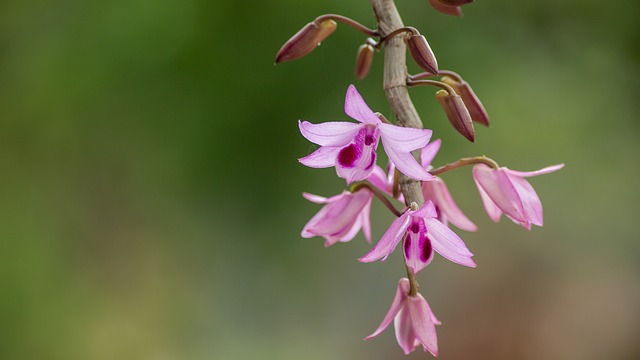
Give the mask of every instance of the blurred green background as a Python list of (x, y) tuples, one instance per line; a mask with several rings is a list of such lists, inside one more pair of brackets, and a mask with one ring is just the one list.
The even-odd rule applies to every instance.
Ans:
[[(404, 359), (391, 328), (374, 340), (364, 342), (387, 311), (403, 268), (397, 252), (386, 263), (360, 264), (355, 260), (371, 248), (360, 234), (351, 242), (324, 249), (322, 239), (300, 239), (301, 226), (320, 208), (299, 196), (304, 191), (330, 196), (346, 187), (332, 169), (306, 169), (295, 160), (315, 148), (298, 133), (297, 119), (315, 122), (344, 119), (343, 99), (347, 86), (354, 82), (372, 108), (391, 116), (381, 88), (382, 55), (376, 56), (370, 77), (358, 83), (353, 76), (354, 53), (365, 37), (344, 25), (308, 57), (274, 67), (273, 59), (280, 46), (303, 25), (322, 13), (340, 13), (374, 27), (369, 1), (275, 1), (115, 0), (107, 2), (7, 0), (0, 2), (0, 359)], [(531, 179), (545, 206), (545, 226), (529, 232), (504, 219), (497, 225), (487, 220), (468, 168), (444, 175), (454, 198), (481, 230), (475, 234), (457, 231), (474, 253), (478, 268), (473, 271), (437, 258), (419, 277), (422, 292), (443, 324), (438, 329), (441, 359), (640, 359), (640, 243), (638, 233), (640, 126), (640, 73), (639, 2), (626, 0), (609, 3), (597, 0), (483, 1), (464, 7), (464, 19), (443, 16), (430, 8), (426, 0), (396, 0), (406, 24), (414, 26), (427, 36), (442, 68), (458, 71), (470, 82), (490, 113), (492, 128), (477, 128), (477, 144), (469, 144), (449, 126), (429, 87), (410, 92), (425, 123), (444, 144), (436, 166), (466, 156), (486, 154), (514, 170), (532, 170), (563, 161), (567, 166), (559, 172)], [(374, 239), (380, 237), (393, 217), (374, 203)], [(418, 349), (408, 359), (429, 358)]]

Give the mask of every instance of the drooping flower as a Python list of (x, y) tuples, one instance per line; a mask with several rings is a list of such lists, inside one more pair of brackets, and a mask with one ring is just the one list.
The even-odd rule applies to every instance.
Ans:
[(435, 316), (424, 297), (420, 294), (413, 296), (409, 296), (410, 284), (408, 278), (401, 278), (398, 284), (397, 291), (391, 306), (381, 323), (375, 332), (365, 338), (367, 340), (376, 337), (386, 329), (390, 324), (393, 319), (394, 323), (397, 342), (406, 354), (412, 353), (418, 345), (422, 345), (425, 352), (427, 351), (436, 356), (438, 355), (437, 336), (435, 325), (440, 325), (441, 323)]
[(564, 163), (543, 168), (539, 170), (530, 172), (523, 172), (511, 170), (505, 167), (494, 169), (484, 164), (479, 164), (473, 167), (473, 176), (486, 211), (492, 221), (498, 222), (503, 213), (514, 222), (530, 230), (532, 225), (543, 226), (543, 214), (541, 201), (533, 188), (525, 178), (554, 172), (564, 167)]
[(415, 274), (428, 265), (433, 258), (434, 250), (447, 259), (458, 264), (470, 267), (477, 266), (472, 259), (473, 254), (468, 249), (462, 240), (452, 231), (437, 219), (437, 212), (432, 202), (428, 201), (418, 210), (409, 209), (394, 221), (380, 240), (369, 253), (358, 260), (362, 262), (372, 262), (380, 259), (384, 260), (392, 253), (399, 242), (404, 238), (404, 254), (406, 264)]
[[(477, 231), (477, 226), (466, 217), (458, 207), (451, 196), (445, 183), (441, 178), (436, 176), (433, 181), (426, 182), (422, 182), (422, 191), (425, 201), (431, 201), (435, 206), (439, 221), (446, 225), (450, 222), (460, 229), (468, 231)], [(440, 138), (423, 147), (421, 154), (421, 159), (423, 167), (429, 171), (431, 168), (431, 163), (438, 151), (441, 145)]]
[(432, 131), (427, 129), (418, 129), (401, 127), (382, 122), (364, 101), (353, 85), (349, 85), (345, 101), (345, 113), (361, 123), (341, 122), (329, 122), (318, 124), (313, 124), (306, 121), (299, 121), (299, 127), (302, 135), (310, 141), (322, 146), (309, 155), (298, 160), (303, 164), (315, 168), (323, 168), (335, 166), (338, 176), (345, 179), (349, 183), (365, 179), (373, 172), (376, 160), (376, 151), (379, 139), (382, 138), (383, 146), (389, 158), (402, 173), (416, 180), (430, 180), (434, 177), (424, 170), (411, 155), (411, 151), (424, 147), (429, 141)]
[(361, 228), (368, 242), (371, 242), (371, 235), (370, 212), (373, 194), (370, 190), (363, 188), (353, 193), (344, 190), (341, 194), (329, 198), (303, 193), (303, 196), (308, 200), (318, 204), (325, 204), (323, 208), (307, 222), (302, 231), (301, 236), (305, 238), (310, 238), (316, 236), (320, 236), (325, 238), (325, 246), (327, 247), (339, 242), (347, 242), (353, 239)]

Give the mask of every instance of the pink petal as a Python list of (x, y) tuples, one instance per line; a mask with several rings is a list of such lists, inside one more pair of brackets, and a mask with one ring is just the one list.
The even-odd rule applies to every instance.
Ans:
[(325, 237), (328, 247), (338, 241), (349, 241), (356, 235), (359, 224), (360, 213), (367, 203), (371, 201), (372, 196), (370, 192), (362, 190), (354, 194), (345, 191), (341, 194), (333, 198), (334, 200), (326, 205), (313, 217), (309, 221), (304, 227), (301, 235), (306, 238), (317, 236)]
[(354, 149), (348, 149), (355, 152), (355, 162), (347, 166), (343, 165), (340, 160), (341, 154), (338, 155), (338, 160), (336, 163), (336, 171), (339, 177), (344, 178), (347, 182), (347, 184), (366, 179), (373, 171), (376, 160), (376, 155), (375, 148), (365, 146), (362, 148), (357, 148), (357, 144), (353, 144)]
[(476, 225), (467, 218), (457, 206), (449, 192), (446, 185), (442, 179), (438, 177), (434, 181), (422, 183), (422, 189), (425, 200), (433, 200), (437, 205), (439, 209), (446, 217), (449, 221), (462, 230), (471, 231), (477, 231)]
[(362, 225), (362, 230), (365, 237), (368, 243), (371, 243), (371, 231), (370, 212), (372, 203), (373, 195), (370, 191), (366, 191), (371, 194), (370, 198), (360, 213)]
[(361, 262), (372, 262), (382, 258), (383, 262), (389, 254), (391, 254), (404, 235), (411, 220), (410, 214), (409, 212), (405, 212), (393, 222), (389, 228), (382, 237), (381, 239), (374, 247), (371, 251), (358, 260)]
[(411, 153), (405, 152), (397, 152), (394, 148), (383, 142), (384, 149), (389, 158), (399, 170), (401, 172), (407, 176), (416, 180), (429, 181), (434, 179), (434, 176), (427, 172), (425, 169), (421, 167)]
[(503, 212), (491, 199), (478, 182), (474, 180), (475, 182), (485, 209), (489, 217), (493, 222), (497, 223), (499, 220)]
[(375, 164), (373, 171), (366, 179), (368, 181), (373, 185), (382, 191), (390, 195), (391, 194), (390, 190), (390, 186), (388, 184), (387, 179), (387, 175), (381, 167)]
[(354, 119), (369, 124), (378, 124), (382, 122), (368, 106), (365, 102), (362, 97), (355, 88), (354, 85), (350, 85), (347, 91), (345, 101), (345, 113)]
[(298, 159), (299, 162), (306, 166), (313, 168), (325, 168), (334, 166), (336, 162), (337, 155), (341, 149), (337, 147), (320, 147), (312, 153), (302, 158)]
[(406, 355), (410, 354), (417, 346), (415, 333), (412, 324), (411, 314), (408, 308), (405, 305), (399, 312), (395, 318), (394, 325), (396, 337), (399, 345), (403, 350)]
[(328, 122), (317, 124), (313, 124), (306, 121), (303, 122), (299, 121), (299, 128), (303, 136), (310, 141), (322, 146), (341, 147), (345, 146), (351, 142), (363, 125), (349, 122)]
[(432, 218), (424, 219), (427, 230), (427, 235), (431, 241), (434, 250), (447, 259), (458, 264), (470, 267), (476, 267), (476, 265), (471, 258), (473, 255), (468, 249), (462, 240), (456, 234), (443, 224), (437, 220)]
[(524, 217), (526, 221), (538, 226), (543, 226), (543, 213), (541, 201), (534, 189), (524, 178), (512, 175), (509, 176), (517, 191), (523, 203)]
[(559, 164), (551, 166), (535, 171), (527, 172), (525, 172), (517, 171), (505, 168), (506, 171), (510, 174), (521, 177), (530, 177), (545, 174), (551, 173), (563, 168), (565, 164)]
[(377, 336), (385, 330), (404, 305), (404, 301), (407, 297), (407, 294), (409, 291), (410, 286), (408, 278), (403, 278), (399, 280), (399, 281), (396, 293), (393, 302), (384, 318), (379, 326), (375, 332), (365, 338), (367, 340)]
[(303, 197), (308, 200), (317, 204), (326, 204), (328, 199), (325, 197), (320, 196), (311, 194), (309, 193), (302, 193)]
[(488, 165), (480, 164), (473, 167), (473, 176), (476, 181), (485, 191), (491, 200), (506, 214), (519, 221), (524, 221), (524, 211), (522, 201), (519, 196), (506, 171), (501, 168), (497, 169), (491, 169)]
[(396, 151), (403, 152), (410, 152), (417, 149), (420, 149), (427, 145), (432, 135), (432, 131), (427, 129), (419, 129), (396, 126), (390, 124), (382, 123), (377, 126), (380, 130), (383, 141), (383, 143)]
[(414, 217), (425, 218), (433, 218), (437, 217), (437, 212), (434, 205), (432, 201), (426, 201), (421, 208), (414, 212), (413, 212), (412, 216)]
[(412, 325), (415, 335), (426, 350), (428, 350), (432, 355), (437, 357), (438, 353), (437, 335), (432, 316), (432, 312), (427, 302), (421, 294), (418, 294), (414, 297), (408, 297), (406, 307), (409, 311)]
[(441, 140), (437, 139), (429, 144), (422, 148), (421, 153), (421, 161), (422, 165), (425, 169), (430, 166), (434, 158), (438, 152), (441, 146)]

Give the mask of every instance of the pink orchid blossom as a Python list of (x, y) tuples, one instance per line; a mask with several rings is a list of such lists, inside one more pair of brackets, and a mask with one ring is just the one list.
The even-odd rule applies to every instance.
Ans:
[[(425, 201), (432, 201), (438, 214), (438, 220), (447, 226), (449, 221), (460, 229), (468, 231), (477, 231), (477, 226), (467, 218), (457, 206), (448, 190), (447, 186), (441, 178), (436, 176), (434, 181), (422, 182), (422, 191)], [(431, 162), (439, 150), (441, 143), (440, 138), (425, 146), (422, 150), (421, 156), (422, 166), (427, 170), (431, 170)]]
[(306, 193), (302, 193), (306, 199), (312, 202), (325, 205), (320, 211), (307, 222), (302, 231), (301, 236), (305, 238), (310, 238), (316, 236), (320, 236), (325, 238), (325, 246), (328, 247), (338, 242), (347, 242), (353, 239), (361, 228), (368, 242), (371, 242), (371, 235), (370, 212), (373, 194), (370, 190), (364, 188), (353, 193), (345, 191), (338, 195), (328, 198)]
[(396, 336), (398, 343), (406, 355), (414, 351), (418, 345), (422, 345), (425, 352), (428, 351), (434, 356), (438, 356), (437, 336), (435, 325), (441, 325), (441, 323), (435, 316), (431, 310), (427, 302), (421, 294), (417, 294), (414, 296), (409, 296), (410, 284), (408, 278), (401, 278), (398, 284), (397, 291), (391, 306), (381, 323), (375, 332), (365, 338), (367, 340), (375, 337), (382, 333), (390, 324), (393, 319), (394, 323)]
[(313, 124), (306, 121), (299, 121), (299, 129), (305, 138), (321, 147), (309, 155), (298, 160), (303, 164), (313, 168), (323, 168), (335, 166), (338, 176), (345, 179), (348, 184), (365, 179), (373, 172), (376, 160), (376, 151), (380, 137), (382, 139), (385, 152), (398, 169), (411, 178), (419, 180), (430, 180), (434, 177), (423, 169), (411, 155), (411, 151), (424, 147), (431, 137), (432, 131), (427, 129), (418, 129), (401, 127), (382, 122), (378, 117), (368, 106), (352, 84), (347, 91), (345, 102), (345, 113), (361, 123), (341, 122), (329, 122), (318, 124)]
[(394, 221), (373, 249), (358, 261), (368, 263), (380, 259), (385, 260), (392, 253), (399, 242), (404, 238), (404, 254), (406, 264), (415, 274), (428, 265), (433, 258), (434, 250), (447, 259), (458, 264), (470, 267), (477, 267), (471, 258), (473, 255), (458, 236), (446, 226), (437, 220), (437, 212), (432, 202), (428, 201), (418, 210), (409, 209)]
[(492, 221), (498, 222), (503, 212), (511, 220), (529, 230), (532, 225), (543, 226), (543, 214), (541, 201), (532, 186), (524, 178), (555, 172), (564, 167), (564, 163), (543, 168), (539, 170), (530, 172), (523, 172), (511, 170), (505, 167), (494, 169), (484, 164), (479, 164), (473, 167), (473, 176), (486, 211)]

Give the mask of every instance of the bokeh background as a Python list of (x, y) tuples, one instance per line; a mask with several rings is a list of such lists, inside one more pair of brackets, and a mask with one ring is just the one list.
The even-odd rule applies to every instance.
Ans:
[[(365, 37), (344, 25), (307, 58), (273, 66), (274, 53), (294, 32), (321, 13), (341, 13), (373, 27), (374, 19), (368, 1), (279, 1), (115, 0), (106, 2), (9, 0), (0, 2), (0, 359), (402, 359), (391, 328), (374, 340), (364, 342), (387, 311), (403, 269), (398, 252), (385, 263), (361, 264), (355, 260), (371, 248), (360, 234), (351, 242), (324, 249), (322, 239), (300, 239), (301, 226), (320, 208), (299, 196), (304, 191), (330, 196), (346, 188), (331, 169), (306, 169), (295, 161), (315, 148), (297, 133), (298, 118), (316, 122), (344, 119), (343, 98), (347, 86), (354, 82), (372, 108), (390, 115), (381, 87), (382, 55), (376, 56), (370, 77), (358, 83), (352, 75), (355, 52)], [(640, 43), (638, 23), (640, 3), (630, 0), (607, 2), (596, 0), (481, 1), (465, 7), (463, 20), (435, 13), (425, 0), (397, 0), (403, 19), (427, 36), (441, 67), (458, 71), (473, 85), (491, 115), (492, 128), (477, 128), (477, 144), (470, 144), (452, 130), (428, 87), (410, 92), (426, 124), (444, 144), (435, 165), (482, 153), (515, 170), (532, 170), (564, 161), (563, 171), (531, 179), (545, 207), (545, 226), (529, 232), (504, 219), (495, 225), (485, 215), (468, 168), (444, 175), (458, 204), (481, 229), (477, 234), (458, 231), (475, 254), (478, 269), (467, 269), (437, 258), (419, 277), (423, 293), (443, 323), (438, 329), (441, 359), (640, 359), (640, 274), (638, 225), (640, 138)], [(393, 217), (374, 203), (374, 238), (380, 237)], [(407, 359), (423, 359), (431, 356), (417, 351)]]

